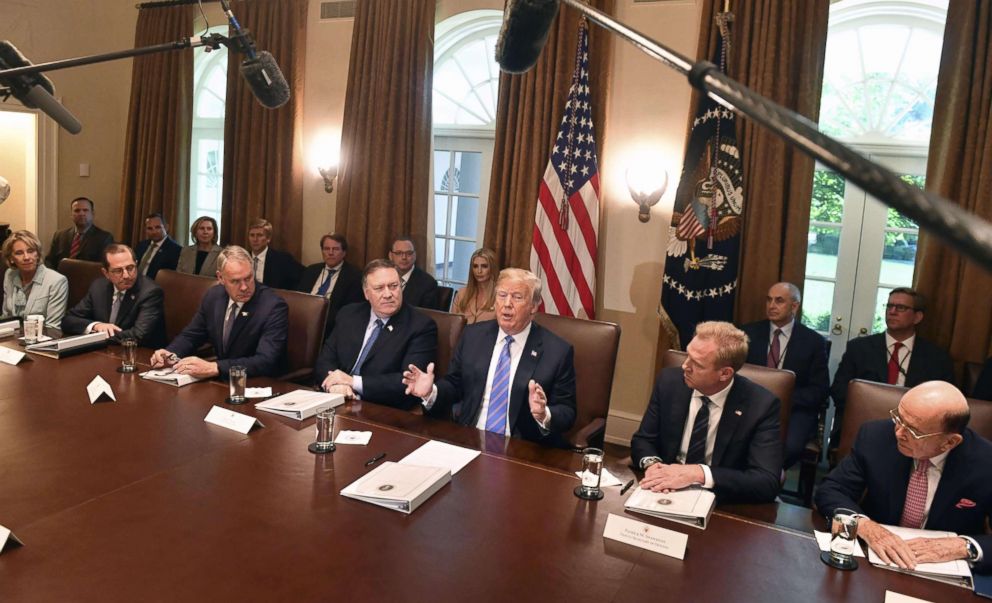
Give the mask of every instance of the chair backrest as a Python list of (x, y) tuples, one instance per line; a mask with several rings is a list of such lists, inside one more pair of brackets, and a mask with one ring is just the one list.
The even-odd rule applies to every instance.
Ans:
[(449, 366), (453, 351), (466, 324), (465, 316), (424, 308), (416, 308), (415, 310), (433, 319), (437, 325), (438, 335), (437, 358), (435, 364), (435, 374), (440, 377), (446, 374)]
[(565, 437), (573, 447), (602, 446), (608, 412), (620, 337), (620, 326), (614, 323), (574, 318), (538, 313), (534, 321), (571, 344), (574, 349), (574, 365), (576, 376), (576, 422)]
[(983, 363), (965, 362), (964, 365), (964, 372), (962, 386), (962, 391), (969, 395), (973, 394), (974, 390), (983, 367)]
[[(780, 400), (780, 432), (783, 442), (785, 439), (792, 408), (792, 395), (795, 385), (795, 375), (792, 371), (745, 363), (738, 373), (745, 378), (767, 389)], [(687, 352), (672, 350), (666, 350), (662, 362), (662, 368), (681, 366), (687, 357)]]
[(213, 278), (182, 273), (162, 268), (156, 275), (156, 283), (164, 290), (164, 314), (167, 340), (172, 341), (191, 321), (198, 309), (203, 296), (209, 289), (217, 284), (217, 280)]
[(102, 264), (98, 262), (65, 258), (58, 263), (58, 272), (66, 276), (68, 283), (68, 294), (67, 307), (72, 308), (84, 297), (92, 283), (98, 278), (102, 278)]
[(450, 310), (454, 294), (454, 290), (452, 287), (442, 286), (437, 287), (437, 308), (443, 312), (447, 312)]
[(288, 342), (286, 355), (285, 372), (280, 378), (286, 380), (294, 380), (301, 379), (309, 381), (324, 339), (323, 335), (327, 316), (328, 298), (320, 296), (280, 289), (272, 289), (288, 303)]

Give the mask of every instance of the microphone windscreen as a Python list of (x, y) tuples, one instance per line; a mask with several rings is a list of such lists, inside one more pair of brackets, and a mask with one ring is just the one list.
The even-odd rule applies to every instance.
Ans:
[(548, 37), (551, 25), (558, 11), (559, 0), (509, 0), (504, 11), (504, 19), (495, 50), (497, 61), (503, 71), (511, 73), (523, 73), (535, 65)]
[(25, 94), (18, 97), (26, 106), (39, 109), (49, 116), (64, 129), (72, 134), (77, 134), (82, 130), (82, 125), (69, 110), (56, 100), (43, 86), (34, 85)]
[[(25, 92), (31, 87), (36, 85), (44, 87), (49, 94), (54, 94), (54, 86), (50, 79), (40, 73), (36, 73), (6, 78), (0, 77), (5, 80), (4, 84), (10, 87), (18, 93)], [(0, 69), (12, 69), (32, 65), (10, 41), (0, 41)]]
[(246, 60), (240, 65), (240, 72), (253, 94), (260, 103), (267, 108), (274, 109), (282, 106), (290, 99), (290, 92), (288, 84), (273, 56), (268, 51), (260, 51), (256, 59)]

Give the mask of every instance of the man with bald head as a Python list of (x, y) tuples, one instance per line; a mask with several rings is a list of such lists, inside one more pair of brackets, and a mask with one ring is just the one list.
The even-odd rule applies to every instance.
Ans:
[[(840, 507), (861, 513), (857, 533), (884, 560), (912, 570), (916, 564), (967, 559), (977, 573), (992, 573), (992, 536), (986, 534), (984, 528), (992, 510), (992, 444), (966, 427), (970, 416), (967, 400), (953, 385), (942, 381), (929, 381), (909, 390), (890, 413), (892, 419), (868, 422), (861, 427), (852, 450), (826, 478), (817, 491), (815, 501), (818, 510), (828, 518)], [(900, 539), (882, 524), (955, 532), (958, 537)]]

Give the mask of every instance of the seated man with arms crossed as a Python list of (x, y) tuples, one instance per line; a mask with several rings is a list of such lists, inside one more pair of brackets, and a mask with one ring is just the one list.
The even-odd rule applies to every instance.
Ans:
[(649, 404), (638, 430), (631, 439), (632, 462), (646, 472), (640, 487), (654, 491), (676, 490), (697, 484), (713, 490), (718, 502), (772, 502), (779, 492), (783, 450), (780, 434), (779, 410), (780, 402), (771, 392), (735, 373), (743, 366), (748, 350), (747, 335), (729, 323), (712, 321), (698, 324), (693, 338), (687, 346), (688, 357), (682, 366), (663, 369), (658, 376)]
[[(229, 367), (238, 365), (246, 367), (248, 377), (277, 375), (285, 352), (288, 333), (288, 307), (285, 301), (271, 289), (255, 282), (252, 261), (247, 251), (238, 246), (228, 246), (219, 254), (217, 277), (221, 286), (214, 286), (205, 293), (193, 321), (165, 348), (157, 350), (151, 358), (153, 368), (174, 364), (175, 372), (200, 378), (227, 377)], [(208, 361), (192, 355), (205, 343), (212, 343), (216, 356), (216, 361)]]
[(573, 363), (574, 352), (570, 344), (532, 321), (541, 299), (541, 282), (532, 272), (508, 267), (500, 272), (496, 285), (496, 320), (468, 325), (459, 340), (447, 374), (435, 383), (432, 362), (425, 373), (412, 364), (403, 375), (407, 393), (421, 397), (427, 414), (453, 418), (456, 422), (503, 435), (519, 437), (547, 445), (566, 446), (563, 435), (575, 422), (575, 373)]
[[(992, 508), (992, 444), (967, 428), (970, 413), (967, 400), (953, 385), (942, 381), (930, 381), (914, 387), (904, 395), (888, 420), (871, 421), (861, 426), (852, 450), (823, 481), (815, 495), (816, 508), (828, 518), (840, 507), (859, 512), (858, 535), (885, 561), (910, 570), (920, 563), (967, 559), (978, 573), (989, 573), (992, 569), (992, 538), (985, 530)], [(943, 538), (915, 538), (905, 542), (880, 524), (954, 532), (963, 536)]]
[(409, 408), (418, 404), (418, 398), (406, 395), (401, 377), (404, 367), (411, 365), (426, 368), (437, 356), (437, 327), (434, 321), (403, 302), (403, 292), (398, 271), (393, 263), (387, 260), (374, 260), (367, 265), (362, 276), (363, 291), (367, 301), (348, 305), (341, 309), (336, 325), (324, 345), (314, 370), (314, 380), (324, 391), (342, 393), (351, 398), (359, 397), (392, 406)]
[(85, 296), (62, 319), (62, 331), (66, 334), (105, 332), (114, 341), (129, 337), (135, 338), (140, 346), (155, 347), (165, 344), (163, 300), (163, 291), (153, 280), (138, 273), (134, 252), (127, 245), (113, 244), (104, 249), (102, 272), (105, 278), (94, 281)]

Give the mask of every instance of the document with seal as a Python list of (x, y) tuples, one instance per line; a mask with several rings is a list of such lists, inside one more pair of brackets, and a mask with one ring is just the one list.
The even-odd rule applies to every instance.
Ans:
[(610, 513), (608, 517), (603, 536), (613, 540), (668, 556), (683, 560), (687, 545), (688, 536), (684, 534)]
[(94, 332), (87, 334), (65, 337), (58, 339), (50, 339), (26, 346), (24, 351), (57, 359), (108, 346), (108, 334), (104, 332)]
[(344, 404), (345, 398), (343, 394), (336, 394), (302, 389), (290, 392), (255, 404), (256, 409), (299, 420), (305, 419), (314, 416), (317, 412), (333, 408)]
[(715, 496), (711, 491), (701, 488), (690, 488), (666, 493), (654, 492), (637, 487), (628, 497), (624, 505), (627, 510), (677, 522), (702, 529), (706, 528), (715, 503)]
[(431, 496), (451, 480), (451, 472), (444, 468), (410, 465), (387, 461), (341, 490), (342, 496), (360, 500), (408, 514), (416, 509)]

